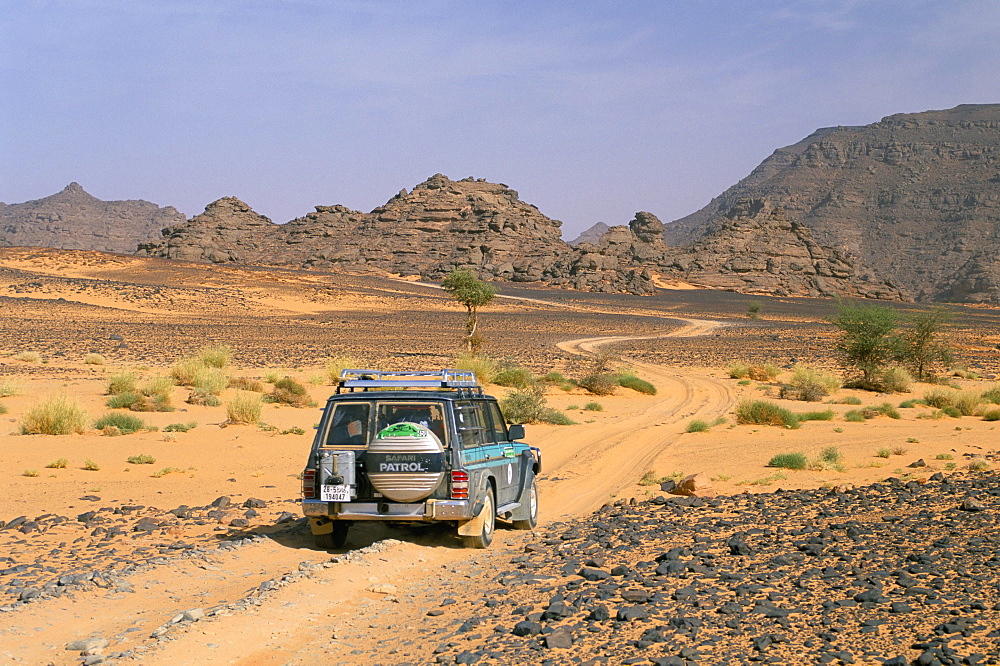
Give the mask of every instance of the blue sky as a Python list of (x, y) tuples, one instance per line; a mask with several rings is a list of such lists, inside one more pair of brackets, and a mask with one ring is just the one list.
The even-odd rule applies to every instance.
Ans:
[(454, 179), (473, 176), (507, 184), (549, 216), (563, 221), (568, 238), (595, 223), (626, 224), (637, 210), (649, 210), (666, 222), (694, 211), (748, 173), (775, 149), (798, 141), (818, 127), (872, 123), (890, 114), (1000, 101), (1000, 4), (994, 0), (822, 0), (735, 2), (687, 0), (474, 3), (445, 0), (330, 1), (314, 0), (0, 0), (0, 201), (11, 203), (48, 196), (75, 180), (101, 199), (145, 199), (195, 215), (217, 197), (235, 195), (278, 223), (305, 214), (314, 206), (340, 203), (366, 212), (438, 171)]

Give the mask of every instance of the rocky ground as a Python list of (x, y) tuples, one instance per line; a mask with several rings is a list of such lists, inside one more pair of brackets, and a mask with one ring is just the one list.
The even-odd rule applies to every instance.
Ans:
[(591, 518), (550, 527), (493, 577), (491, 590), (474, 598), (441, 599), (429, 609), (434, 646), (378, 658), (377, 663), (436, 663), (649, 664), (666, 665), (775, 663), (842, 664), (996, 664), (1000, 655), (1000, 540), (996, 535), (1000, 490), (995, 474), (957, 478), (936, 474), (925, 482), (894, 479), (869, 486), (700, 499), (668, 496), (637, 503), (621, 501), (605, 506)]

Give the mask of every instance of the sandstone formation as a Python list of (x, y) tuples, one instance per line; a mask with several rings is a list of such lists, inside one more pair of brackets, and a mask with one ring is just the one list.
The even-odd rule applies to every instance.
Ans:
[(141, 244), (138, 250), (166, 258), (217, 263), (256, 263), (260, 256), (261, 246), (278, 227), (266, 217), (256, 213), (245, 203), (234, 197), (225, 197), (208, 205), (204, 211), (181, 226), (162, 229), (163, 239), (158, 243)]
[(206, 212), (185, 224), (165, 230), (162, 242), (141, 246), (140, 251), (153, 256), (183, 259), (380, 272), (439, 279), (456, 267), (473, 270), (483, 278), (528, 282), (543, 280), (557, 259), (573, 251), (560, 237), (560, 222), (544, 216), (535, 206), (520, 201), (517, 192), (504, 185), (469, 178), (456, 182), (438, 173), (409, 191), (403, 190), (368, 215), (342, 206), (317, 206), (314, 212), (283, 225), (274, 225), (238, 200), (227, 198), (210, 205)]
[(50, 247), (60, 249), (77, 249), (124, 253), (133, 253), (137, 245), (156, 238), (163, 227), (184, 223), (184, 215), (172, 207), (161, 207), (147, 201), (102, 201), (89, 194), (78, 183), (74, 182), (58, 193), (41, 199), (14, 204), (0, 203), (0, 246), (13, 247)]
[(671, 257), (668, 261), (669, 268), (680, 271), (684, 280), (698, 285), (744, 292), (776, 295), (835, 296), (839, 295), (904, 301), (906, 296), (891, 284), (879, 281), (870, 270), (859, 265), (854, 258), (836, 249), (822, 246), (815, 242), (808, 228), (787, 218), (784, 210), (757, 199), (741, 199), (730, 211), (708, 223), (704, 236), (688, 248), (671, 248)]
[(823, 128), (801, 141), (776, 151), (749, 175), (700, 210), (667, 226), (666, 239), (671, 245), (689, 245), (705, 234), (712, 220), (744, 198), (764, 199), (783, 209), (788, 220), (809, 229), (817, 241), (856, 259), (856, 264), (868, 267), (878, 279), (890, 281), (920, 300), (1000, 303), (999, 261), (1000, 255), (1000, 105), (963, 105), (949, 110), (893, 115), (869, 126)]

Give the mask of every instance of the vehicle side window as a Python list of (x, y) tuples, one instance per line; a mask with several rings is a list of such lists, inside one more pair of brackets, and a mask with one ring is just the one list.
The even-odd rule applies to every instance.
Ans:
[(504, 442), (509, 441), (505, 422), (497, 404), (490, 401), (488, 407), (492, 422), (492, 441), (497, 442)]
[(342, 445), (363, 446), (368, 443), (370, 424), (370, 413), (371, 405), (367, 403), (342, 403), (335, 406), (325, 444), (327, 446)]
[(486, 419), (480, 404), (471, 402), (456, 403), (455, 416), (456, 422), (464, 450), (484, 446), (486, 439)]

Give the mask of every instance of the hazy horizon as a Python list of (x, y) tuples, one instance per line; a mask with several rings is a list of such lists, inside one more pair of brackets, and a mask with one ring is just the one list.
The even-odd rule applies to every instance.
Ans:
[(8, 0), (0, 17), (0, 201), (15, 203), (47, 197), (75, 180), (100, 200), (144, 199), (194, 216), (219, 197), (236, 196), (279, 224), (303, 215), (318, 205), (340, 204), (367, 212), (439, 171), (456, 181), (469, 176), (505, 183), (549, 217), (561, 220), (567, 240), (598, 222), (624, 225), (641, 209), (667, 222), (694, 212), (743, 177), (776, 149), (797, 142), (821, 127), (870, 124), (888, 115), (999, 101), (991, 74), (1000, 66), (1000, 4), (986, 1), (812, 0), (754, 3), (603, 3), (505, 2), (481, 6), (449, 1), (323, 2), (318, 0), (175, 2), (88, 0), (43, 3)]

